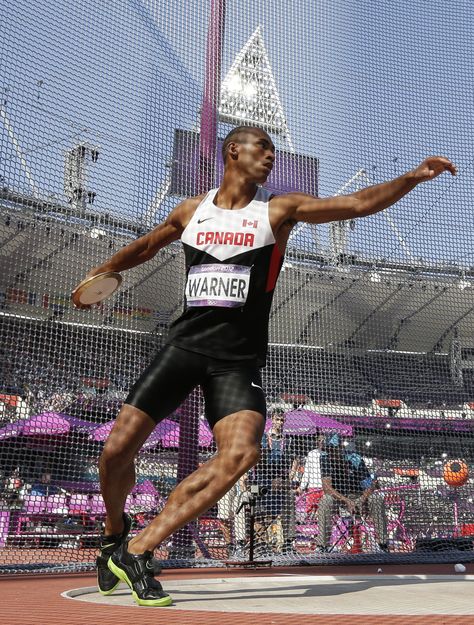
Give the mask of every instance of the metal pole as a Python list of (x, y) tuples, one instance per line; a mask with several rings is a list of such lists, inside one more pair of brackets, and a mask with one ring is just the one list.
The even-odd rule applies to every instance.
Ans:
[[(225, 22), (225, 0), (211, 0), (208, 35), (207, 39), (204, 90), (201, 112), (199, 151), (199, 194), (213, 187), (215, 180), (215, 163), (217, 140), (218, 107), (220, 90), (220, 81), (223, 41)], [(197, 412), (192, 409), (192, 394), (186, 401), (181, 412), (177, 478), (179, 482), (196, 469), (198, 464), (198, 434), (199, 422)], [(191, 527), (188, 525), (179, 530), (174, 537), (176, 546), (172, 551), (186, 553), (192, 557), (193, 544)]]
[(225, 29), (225, 10), (226, 0), (211, 0), (208, 35), (207, 39), (204, 89), (200, 121), (199, 160), (199, 186), (198, 193), (205, 192), (215, 185), (215, 170), (217, 139), (218, 108), (220, 93), (221, 68), (224, 33)]
[(252, 562), (254, 561), (254, 552), (255, 530), (255, 517), (256, 499), (254, 495), (251, 495), (250, 504), (250, 508), (249, 519), (250, 523), (249, 530), (249, 561)]
[[(188, 397), (182, 405), (180, 409), (180, 427), (177, 468), (177, 484), (198, 468), (198, 464), (199, 408), (197, 408), (199, 400), (197, 391), (193, 391)], [(173, 548), (169, 559), (186, 559), (194, 557), (194, 551), (192, 531), (192, 526), (197, 522), (193, 521), (179, 530), (173, 535)]]

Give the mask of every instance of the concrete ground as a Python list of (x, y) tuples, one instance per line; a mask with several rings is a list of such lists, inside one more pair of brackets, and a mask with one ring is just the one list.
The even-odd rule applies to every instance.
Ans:
[(0, 622), (6, 625), (83, 625), (87, 623), (105, 625), (224, 625), (474, 625), (474, 563), (466, 563), (466, 573), (456, 575), (453, 564), (410, 565), (278, 567), (257, 569), (232, 568), (164, 570), (159, 580), (174, 599), (173, 605), (165, 608), (138, 607), (134, 603), (128, 588), (122, 585), (110, 597), (102, 597), (97, 591), (94, 574), (30, 575), (0, 578), (1, 605)]
[[(163, 585), (175, 601), (169, 611), (190, 610), (229, 613), (237, 612), (291, 614), (388, 615), (471, 615), (474, 624), (474, 576), (428, 575), (327, 576), (292, 574), (253, 577), (223, 577), (203, 580), (193, 579), (170, 581)], [(71, 589), (62, 595), (75, 600), (111, 606), (134, 606), (128, 586), (119, 587), (112, 596), (102, 597), (95, 586)]]

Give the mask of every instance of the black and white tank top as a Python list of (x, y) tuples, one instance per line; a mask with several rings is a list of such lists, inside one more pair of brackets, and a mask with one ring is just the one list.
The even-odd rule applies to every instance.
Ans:
[(253, 199), (246, 207), (236, 210), (221, 209), (213, 203), (218, 189), (211, 190), (199, 205), (181, 237), (185, 253), (186, 266), (185, 309), (182, 315), (172, 324), (167, 342), (187, 350), (226, 360), (251, 360), (260, 365), (264, 365), (267, 350), (269, 314), (274, 290), (282, 264), (283, 258), (277, 246), (269, 220), (268, 204), (271, 193), (259, 187)]

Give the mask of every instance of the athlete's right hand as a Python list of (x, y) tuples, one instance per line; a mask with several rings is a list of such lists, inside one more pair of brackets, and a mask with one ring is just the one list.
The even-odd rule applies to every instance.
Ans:
[(423, 182), (435, 178), (444, 172), (447, 171), (453, 175), (457, 175), (457, 167), (448, 159), (441, 156), (432, 156), (427, 158), (411, 172), (411, 174), (417, 182)]

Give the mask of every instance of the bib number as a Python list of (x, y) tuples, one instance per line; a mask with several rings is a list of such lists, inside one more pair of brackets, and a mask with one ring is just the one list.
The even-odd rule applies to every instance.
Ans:
[(207, 306), (218, 307), (242, 307), (245, 303), (248, 296), (250, 280), (250, 267), (226, 264), (206, 264), (193, 266), (189, 271), (185, 291), (186, 300), (189, 307)]

